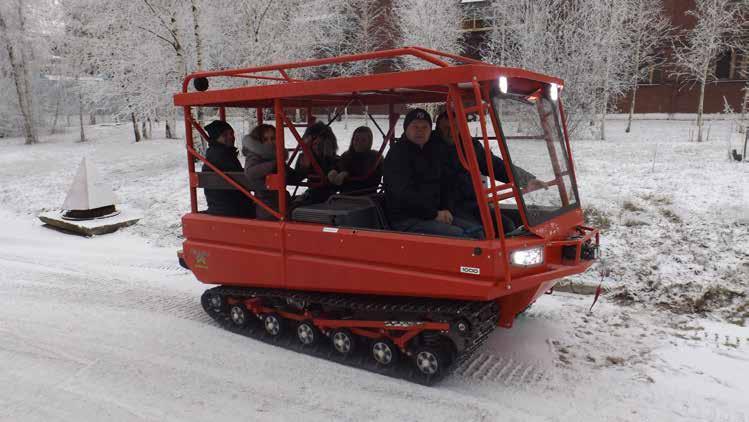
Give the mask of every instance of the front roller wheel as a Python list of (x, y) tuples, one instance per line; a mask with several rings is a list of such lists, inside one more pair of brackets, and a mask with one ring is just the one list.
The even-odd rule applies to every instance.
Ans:
[(423, 375), (427, 377), (436, 377), (442, 375), (451, 363), (451, 356), (444, 348), (431, 346), (421, 346), (415, 350), (413, 356), (415, 368)]
[(210, 314), (214, 315), (219, 314), (225, 311), (228, 308), (224, 299), (221, 295), (209, 291), (205, 291), (201, 297), (201, 303), (205, 311)]

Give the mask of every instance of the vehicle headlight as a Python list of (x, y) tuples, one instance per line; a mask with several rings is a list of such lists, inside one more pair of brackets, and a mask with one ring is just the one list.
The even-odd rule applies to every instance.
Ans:
[(510, 256), (511, 264), (518, 266), (532, 266), (541, 264), (544, 260), (544, 247), (542, 246), (532, 248), (513, 251)]
[(559, 93), (559, 86), (555, 83), (551, 83), (549, 87), (549, 97), (551, 101), (557, 101)]
[(503, 76), (499, 76), (499, 86), (500, 92), (505, 95), (508, 91), (508, 81), (507, 77)]

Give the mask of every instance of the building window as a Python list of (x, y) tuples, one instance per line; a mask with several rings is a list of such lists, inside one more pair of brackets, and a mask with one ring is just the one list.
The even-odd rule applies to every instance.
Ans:
[(715, 74), (717, 79), (724, 80), (728, 80), (733, 79), (734, 61), (735, 57), (734, 52), (729, 50), (720, 54), (716, 61)]

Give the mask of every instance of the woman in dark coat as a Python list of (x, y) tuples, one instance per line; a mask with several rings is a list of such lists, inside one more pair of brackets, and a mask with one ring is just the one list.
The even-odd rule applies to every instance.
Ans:
[[(329, 182), (328, 174), (337, 167), (339, 158), (336, 153), (338, 148), (336, 136), (329, 126), (321, 122), (317, 122), (307, 128), (301, 140), (309, 145), (315, 160), (322, 170), (322, 180), (313, 177), (313, 181), (322, 184), (308, 189), (297, 203), (302, 204), (309, 204), (325, 202), (330, 196), (336, 193), (338, 187)], [(289, 179), (291, 184), (317, 174), (311, 160), (305, 154), (301, 154), (295, 166), (296, 176)]]
[(379, 185), (383, 172), (382, 161), (377, 164), (378, 152), (371, 149), (373, 142), (373, 134), (370, 128), (365, 126), (360, 126), (354, 130), (349, 148), (341, 157), (336, 170), (332, 170), (328, 175), (329, 180), (332, 184), (341, 186), (341, 193), (374, 193)]
[[(233, 128), (224, 121), (217, 120), (205, 126), (205, 130), (209, 136), (206, 157), (207, 161), (223, 172), (242, 172), (243, 168), (238, 159), (238, 151), (234, 146), (235, 140)], [(208, 207), (206, 213), (215, 215), (239, 217), (254, 217), (254, 205), (251, 199), (247, 197), (242, 193), (236, 190), (210, 189), (204, 189)], [(207, 164), (203, 164), (202, 171), (207, 172), (214, 171)]]

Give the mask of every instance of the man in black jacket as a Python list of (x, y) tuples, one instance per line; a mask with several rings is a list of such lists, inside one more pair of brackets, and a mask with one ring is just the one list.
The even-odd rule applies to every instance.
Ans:
[[(454, 203), (453, 207), (456, 216), (466, 219), (473, 219), (480, 220), (480, 213), (470, 174), (462, 165), (459, 160), (454, 141), (451, 136), (447, 113), (443, 112), (437, 117), (435, 130), (432, 135), (432, 141), (443, 144), (447, 147), (448, 159), (448, 166), (453, 177), (453, 191), (452, 195)], [(516, 182), (520, 187), (527, 187), (533, 189), (546, 188), (546, 185), (529, 172), (514, 165), (514, 170)], [(510, 182), (507, 174), (503, 160), (495, 155), (490, 151), (490, 158), (495, 179), (504, 183)], [(484, 176), (489, 176), (486, 161), (485, 151), (480, 141), (474, 139), (473, 144), (476, 155), (480, 173)], [(505, 232), (512, 232), (516, 227), (515, 221), (502, 214), (503, 227)]]
[(384, 185), (386, 196), (386, 208), (391, 225), (395, 230), (457, 237), (482, 236), (481, 227), (477, 222), (454, 217), (452, 191), (451, 171), (448, 165), (446, 147), (443, 143), (430, 141), (431, 129), (431, 118), (425, 110), (416, 108), (410, 111), (404, 119), (404, 135), (391, 147), (384, 164)]
[[(223, 172), (242, 172), (243, 168), (237, 157), (238, 151), (234, 146), (235, 140), (233, 128), (224, 121), (217, 120), (205, 126), (205, 130), (209, 137), (206, 160)], [(241, 217), (254, 217), (254, 205), (251, 200), (242, 193), (236, 190), (204, 189), (208, 207), (206, 213), (215, 215)], [(207, 164), (203, 164), (202, 171), (207, 172), (213, 171)]]

